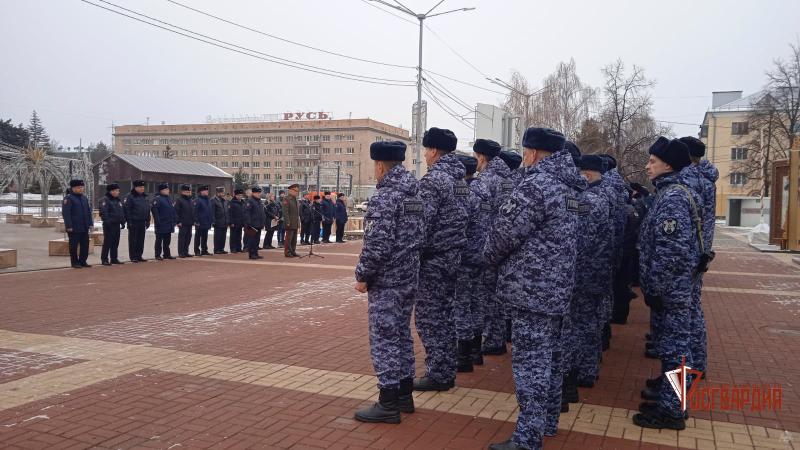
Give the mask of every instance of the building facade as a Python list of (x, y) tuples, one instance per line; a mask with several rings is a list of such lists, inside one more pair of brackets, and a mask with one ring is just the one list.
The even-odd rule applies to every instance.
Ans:
[[(699, 138), (707, 145), (706, 157), (719, 169), (720, 176), (716, 184), (716, 217), (728, 217), (731, 211), (735, 216), (760, 214), (760, 198), (751, 194), (761, 188), (748, 183), (747, 175), (742, 171), (737, 171), (737, 165), (744, 163), (748, 158), (748, 144), (759, 131), (748, 129), (748, 117), (755, 103), (764, 95), (760, 92), (742, 98), (742, 91), (721, 91), (712, 93), (712, 107), (705, 113)], [(730, 225), (739, 225), (736, 220)]]
[(357, 200), (369, 198), (375, 187), (373, 163), (369, 156), (369, 147), (374, 142), (384, 140), (400, 140), (409, 145), (405, 166), (413, 171), (414, 161), (409, 131), (370, 119), (318, 119), (330, 113), (284, 113), (270, 116), (259, 121), (216, 121), (221, 123), (180, 124), (170, 125), (127, 125), (114, 127), (114, 152), (120, 154), (157, 157), (209, 163), (232, 175), (238, 181), (246, 180), (246, 184), (259, 184), (274, 191), (295, 183), (310, 191), (336, 190), (338, 181), (339, 191), (347, 193)]

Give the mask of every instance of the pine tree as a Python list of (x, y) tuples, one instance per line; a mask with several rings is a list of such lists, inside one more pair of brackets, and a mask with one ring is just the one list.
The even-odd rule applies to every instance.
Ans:
[(28, 141), (28, 132), (22, 124), (15, 126), (11, 123), (11, 119), (4, 120), (0, 119), (0, 141), (19, 147), (24, 147)]
[(37, 112), (34, 110), (32, 114), (28, 128), (27, 128), (29, 136), (29, 144), (37, 148), (42, 148), (49, 149), (50, 139)]

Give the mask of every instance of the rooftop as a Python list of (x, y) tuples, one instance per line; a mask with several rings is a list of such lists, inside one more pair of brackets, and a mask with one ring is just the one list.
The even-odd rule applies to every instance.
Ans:
[(112, 154), (143, 172), (180, 174), (224, 178), (231, 178), (230, 174), (208, 163), (171, 159), (142, 156), (119, 154)]

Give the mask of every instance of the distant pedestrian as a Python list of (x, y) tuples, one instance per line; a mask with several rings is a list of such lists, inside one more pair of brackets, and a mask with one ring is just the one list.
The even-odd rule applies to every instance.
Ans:
[(276, 205), (278, 214), (277, 233), (278, 246), (284, 246), (285, 225), (283, 215), (284, 217), (284, 213), (282, 210), (283, 204), (283, 200), (286, 195), (285, 191), (280, 190), (277, 200), (275, 200)]
[(228, 201), (225, 197), (225, 192), (224, 187), (216, 187), (216, 196), (210, 202), (212, 210), (214, 232), (213, 249), (213, 254), (226, 254), (225, 247), (226, 237), (229, 223), (228, 210)]
[[(281, 218), (280, 205), (275, 200), (274, 194), (269, 193), (264, 205), (267, 221), (265, 227), (265, 237), (263, 243), (262, 249), (273, 249), (276, 247), (272, 245), (274, 233), (279, 230), (279, 225)], [(279, 243), (283, 241), (282, 237), (278, 238)]]
[(330, 243), (331, 228), (334, 220), (335, 208), (333, 201), (331, 199), (331, 193), (325, 190), (323, 199), (321, 201), (322, 225), (323, 228), (322, 243)]
[(128, 230), (129, 259), (135, 263), (147, 261), (143, 257), (144, 246), (146, 229), (150, 227), (150, 206), (147, 195), (145, 193), (145, 182), (142, 180), (137, 180), (133, 181), (133, 188), (129, 195), (124, 199), (124, 207)]
[(194, 251), (195, 256), (200, 256), (209, 255), (207, 243), (209, 230), (213, 223), (213, 214), (208, 196), (209, 190), (208, 186), (204, 185), (199, 187), (198, 192), (198, 196), (193, 202), (193, 206), (195, 222)]
[(176, 221), (178, 229), (178, 257), (183, 258), (193, 257), (189, 252), (189, 248), (192, 236), (192, 227), (196, 221), (194, 214), (193, 201), (191, 195), (191, 185), (187, 184), (181, 184), (181, 196), (175, 200), (174, 205), (176, 213)]
[(84, 181), (79, 179), (74, 179), (70, 181), (70, 194), (63, 199), (62, 215), (69, 240), (69, 249), (71, 264), (72, 268), (80, 268), (91, 267), (87, 262), (89, 247), (89, 234), (93, 227), (92, 209), (86, 197), (83, 195), (85, 187)]
[(113, 183), (106, 187), (107, 192), (99, 204), (99, 211), (103, 226), (103, 243), (101, 253), (101, 260), (102, 264), (107, 266), (113, 264), (124, 264), (118, 258), (118, 249), (120, 238), (121, 229), (125, 227), (125, 215), (123, 206), (120, 197), (120, 185)]
[(231, 253), (238, 253), (242, 252), (242, 232), (244, 221), (244, 201), (242, 200), (244, 191), (241, 189), (234, 189), (234, 196), (228, 204), (228, 215), (230, 222), (230, 241), (229, 246)]
[(348, 219), (347, 208), (347, 198), (344, 193), (338, 193), (335, 208), (336, 234), (336, 243), (344, 243), (344, 235), (346, 224)]
[(301, 245), (308, 245), (310, 242), (311, 230), (311, 226), (313, 213), (311, 203), (308, 198), (304, 197), (299, 200), (299, 205), (301, 225), (301, 230), (300, 234), (301, 238)]
[(320, 225), (323, 216), (322, 213), (321, 197), (318, 195), (314, 195), (313, 199), (313, 203), (311, 205), (311, 214), (312, 218), (311, 225), (311, 243), (316, 244), (320, 244)]
[(168, 183), (162, 183), (158, 185), (159, 193), (152, 202), (151, 211), (153, 218), (155, 235), (156, 237), (154, 251), (156, 260), (171, 259), (177, 259), (171, 255), (170, 247), (171, 237), (176, 224), (176, 214), (175, 209), (170, 199), (170, 191)]

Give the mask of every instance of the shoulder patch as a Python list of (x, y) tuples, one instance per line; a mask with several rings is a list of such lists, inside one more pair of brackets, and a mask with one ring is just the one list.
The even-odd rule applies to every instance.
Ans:
[(417, 216), (422, 215), (423, 211), (423, 204), (420, 200), (416, 199), (406, 199), (403, 203), (403, 215), (412, 215)]
[(65, 205), (69, 203), (68, 197), (65, 197), (63, 201), (64, 206)]
[(566, 210), (575, 213), (580, 213), (581, 206), (581, 202), (577, 198), (570, 196), (564, 196)]
[(499, 210), (502, 214), (506, 215), (510, 215), (514, 213), (518, 206), (517, 202), (512, 198), (508, 198), (500, 207)]
[(514, 184), (512, 181), (505, 179), (500, 184), (500, 186), (501, 192), (506, 193), (510, 193), (512, 192), (514, 188)]
[(482, 201), (480, 204), (480, 210), (484, 212), (491, 212), (492, 210), (492, 206), (490, 202), (486, 201)]
[(453, 188), (454, 196), (459, 197), (468, 197), (469, 193), (469, 188), (467, 184), (462, 180), (460, 180), (453, 184)]
[(669, 219), (665, 219), (662, 223), (662, 229), (664, 233), (668, 235), (672, 235), (676, 230), (677, 232), (678, 224), (678, 223), (676, 219), (671, 218)]
[(584, 216), (589, 215), (591, 211), (591, 204), (588, 202), (580, 202), (578, 208), (578, 213), (579, 215)]

